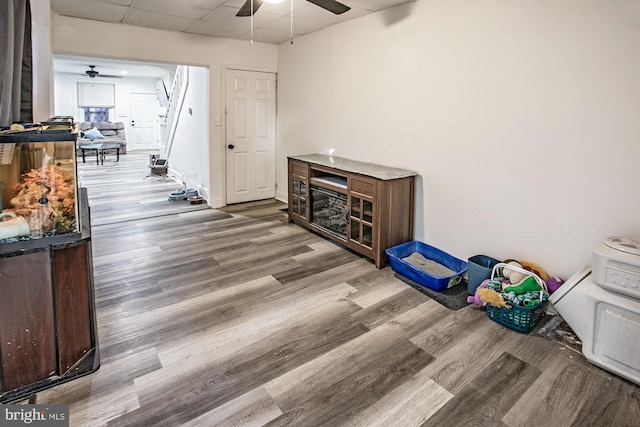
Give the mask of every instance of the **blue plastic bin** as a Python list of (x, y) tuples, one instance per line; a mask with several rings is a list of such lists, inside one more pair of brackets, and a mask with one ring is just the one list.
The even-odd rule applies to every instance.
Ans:
[(485, 280), (491, 277), (492, 270), (495, 265), (502, 262), (494, 258), (484, 255), (476, 255), (468, 258), (468, 271), (467, 275), (468, 293), (470, 295), (474, 295), (479, 285)]
[[(391, 268), (397, 273), (423, 286), (439, 292), (442, 291), (459, 283), (462, 275), (467, 269), (467, 262), (456, 258), (439, 249), (418, 241), (413, 241), (390, 248), (385, 251), (388, 257)], [(436, 262), (452, 270), (454, 274), (447, 276), (435, 276), (403, 260), (403, 258), (410, 256), (414, 251), (428, 259)]]

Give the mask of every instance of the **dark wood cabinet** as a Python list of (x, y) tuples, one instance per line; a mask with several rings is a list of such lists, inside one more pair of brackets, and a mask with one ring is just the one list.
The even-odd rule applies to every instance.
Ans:
[(316, 154), (311, 155), (288, 157), (288, 209), (289, 221), (304, 226), (357, 252), (374, 260), (376, 267), (381, 269), (386, 263), (385, 249), (413, 240), (414, 192), (414, 172), (335, 157)]
[(91, 258), (89, 244), (81, 244), (60, 250), (53, 250), (55, 307), (55, 311), (58, 315), (56, 326), (56, 332), (58, 348), (58, 364), (61, 375), (68, 371), (94, 347), (91, 306), (93, 306), (90, 290), (92, 282), (90, 274), (90, 262), (82, 262)]
[(55, 332), (54, 325), (53, 295), (51, 285), (51, 271), (49, 263), (50, 250), (45, 250), (21, 256), (8, 258), (0, 258), (1, 285), (2, 295), (0, 299), (0, 354), (2, 363), (0, 380), (2, 391), (18, 389), (57, 373)]
[(99, 366), (99, 355), (97, 339), (94, 302), (91, 240), (86, 195), (83, 190), (83, 228), (81, 233), (74, 233), (4, 246), (0, 252), (0, 403), (10, 402), (27, 396), (35, 392), (95, 371)]

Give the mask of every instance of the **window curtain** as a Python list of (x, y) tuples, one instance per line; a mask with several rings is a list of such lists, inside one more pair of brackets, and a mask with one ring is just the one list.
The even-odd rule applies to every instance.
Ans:
[(78, 102), (78, 107), (82, 108), (91, 107), (98, 107), (115, 108), (115, 84), (111, 83), (77, 82)]
[(15, 122), (32, 122), (33, 102), (31, 25), (30, 1), (26, 0), (0, 0), (0, 53), (0, 68), (0, 126), (7, 126)]

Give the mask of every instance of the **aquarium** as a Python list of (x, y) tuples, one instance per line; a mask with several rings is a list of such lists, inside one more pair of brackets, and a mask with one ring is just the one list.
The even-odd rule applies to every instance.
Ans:
[(80, 226), (78, 218), (77, 187), (75, 155), (75, 146), (77, 134), (72, 123), (49, 124), (0, 130), (0, 244), (37, 239), (79, 232)]

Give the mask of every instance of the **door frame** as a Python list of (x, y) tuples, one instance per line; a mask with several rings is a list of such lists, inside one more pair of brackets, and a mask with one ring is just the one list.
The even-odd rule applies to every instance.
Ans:
[[(271, 73), (275, 74), (276, 80), (276, 110), (275, 147), (275, 171), (277, 179), (278, 170), (277, 166), (278, 152), (278, 129), (277, 125), (278, 117), (278, 74), (277, 69), (264, 67), (239, 66), (231, 64), (223, 64), (222, 68), (221, 83), (222, 96), (221, 103), (221, 114), (219, 118), (221, 122), (222, 130), (221, 134), (222, 140), (218, 151), (221, 156), (222, 174), (223, 179), (222, 186), (222, 193), (224, 206), (227, 206), (227, 164), (226, 160), (227, 138), (226, 118), (227, 104), (227, 93), (226, 89), (227, 81), (227, 71), (233, 70), (238, 71), (256, 72)], [(215, 122), (213, 126), (218, 126)], [(219, 119), (216, 116), (216, 121)], [(276, 194), (277, 196), (277, 187)]]

